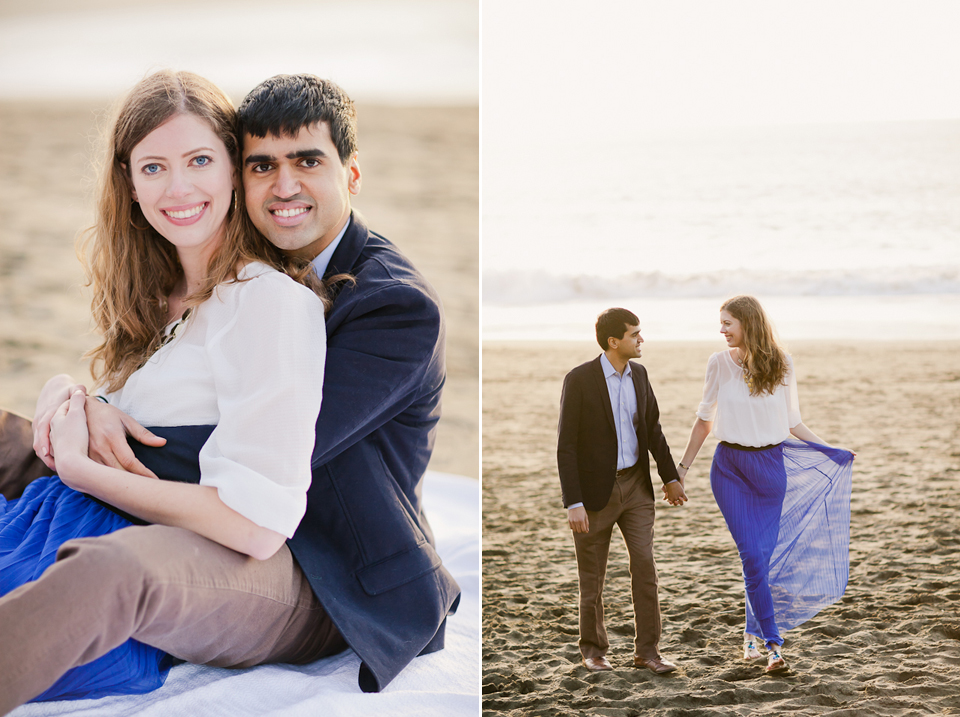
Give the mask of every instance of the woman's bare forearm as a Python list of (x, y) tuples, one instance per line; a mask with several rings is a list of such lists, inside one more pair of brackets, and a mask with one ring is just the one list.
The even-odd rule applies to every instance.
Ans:
[(712, 430), (712, 421), (707, 421), (697, 418), (692, 426), (690, 435), (682, 458), (680, 462), (688, 468), (696, 458), (705, 440)]
[(789, 430), (792, 435), (801, 440), (822, 445), (828, 445), (820, 438), (801, 422)]
[(150, 523), (185, 528), (227, 547), (264, 561), (278, 551), (287, 538), (275, 531), (257, 525), (222, 502), (216, 488), (172, 481), (157, 480), (98, 464), (84, 456), (73, 454), (65, 462), (62, 458), (58, 461), (62, 480), (75, 489), (91, 495), (123, 511)]

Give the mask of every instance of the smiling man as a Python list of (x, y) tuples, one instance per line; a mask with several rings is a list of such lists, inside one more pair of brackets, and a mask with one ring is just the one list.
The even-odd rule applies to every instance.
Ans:
[(633, 665), (662, 675), (677, 668), (658, 653), (661, 630), (657, 574), (653, 551), (655, 503), (648, 456), (652, 452), (664, 486), (665, 500), (679, 506), (687, 500), (660, 423), (658, 405), (643, 366), (631, 360), (641, 357), (643, 340), (637, 316), (623, 308), (611, 308), (598, 316), (595, 335), (604, 353), (570, 371), (565, 378), (561, 400), (557, 454), (563, 501), (574, 539), (579, 576), (579, 645), (584, 666), (591, 671), (613, 670), (607, 656), (609, 642), (604, 622), (602, 593), (613, 526), (618, 525), (628, 551), (636, 629)]
[[(361, 175), (357, 158), (356, 139), (352, 132), (338, 128), (340, 147), (334, 144), (329, 121), (303, 126), (294, 133), (275, 135), (272, 130), (283, 130), (282, 126), (270, 127), (262, 121), (249, 123), (244, 129), (243, 177), (248, 215), (257, 228), (279, 248), (292, 254), (311, 260), (332, 244), (346, 226), (351, 215), (350, 196), (360, 193)], [(249, 112), (250, 100), (244, 106)]]
[[(243, 667), (272, 662), (304, 663), (351, 648), (361, 657), (358, 684), (363, 691), (380, 691), (416, 656), (443, 648), (446, 617), (456, 609), (460, 588), (442, 565), (420, 503), (421, 485), (433, 448), (445, 375), (443, 314), (437, 294), (410, 262), (385, 238), (368, 230), (349, 202), (360, 190), (355, 107), (338, 85), (310, 75), (272, 77), (254, 89), (241, 105), (242, 169), (246, 208), (254, 227), (283, 251), (309, 261), (330, 286), (333, 301), (326, 314), (326, 360), (318, 356), (316, 382), (323, 382), (323, 404), (316, 426), (306, 513), (285, 549), (262, 561), (237, 554), (226, 561), (208, 545), (184, 551), (146, 535), (134, 543), (121, 532), (92, 559), (107, 569), (137, 612), (117, 630), (187, 661), (224, 667)], [(159, 439), (116, 408), (87, 397), (90, 456), (102, 463), (168, 479), (197, 483), (200, 474), (197, 457), (214, 426), (155, 427)], [(31, 435), (22, 421), (0, 411), (0, 488), (9, 498), (19, 494), (29, 479), (46, 474), (43, 462), (26, 458)]]
[(334, 284), (335, 298), (326, 318), (327, 344), (323, 404), (316, 428), (313, 473), (306, 515), (289, 547), (334, 628), (363, 660), (359, 680), (364, 691), (380, 690), (416, 655), (442, 648), (445, 616), (457, 606), (459, 589), (433, 549), (430, 528), (420, 509), (420, 487), (433, 447), (444, 376), (444, 330), (439, 298), (412, 264), (385, 238), (368, 230), (349, 202), (361, 187), (355, 111), (351, 99), (334, 83), (309, 75), (272, 77), (250, 92), (239, 109), (245, 201), (249, 217), (258, 230), (284, 252), (312, 261), (318, 275), (329, 281), (345, 273), (353, 280)]

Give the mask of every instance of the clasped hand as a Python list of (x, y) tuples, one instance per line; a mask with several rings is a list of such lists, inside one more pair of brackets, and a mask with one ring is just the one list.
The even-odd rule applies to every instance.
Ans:
[(77, 388), (66, 402), (62, 403), (50, 419), (49, 438), (53, 453), (61, 457), (61, 480), (67, 485), (79, 490), (81, 488), (70, 480), (75, 472), (66, 466), (73, 466), (73, 462), (87, 460), (89, 438), (84, 407), (86, 395), (82, 388)]
[(664, 495), (663, 500), (674, 506), (681, 505), (689, 500), (685, 493), (683, 483), (683, 477), (682, 479), (660, 486)]
[[(86, 418), (86, 447), (83, 451), (96, 463), (152, 478), (158, 477), (138, 460), (127, 442), (128, 435), (145, 445), (160, 447), (166, 443), (166, 439), (156, 436), (117, 408), (87, 395), (84, 385), (72, 383), (68, 376), (63, 375), (50, 380), (40, 395), (33, 424), (35, 452), (51, 470), (59, 472), (56, 463), (56, 458), (59, 453), (58, 447), (51, 439), (51, 429), (54, 417), (62, 411), (61, 423), (69, 415), (69, 404), (73, 401), (79, 401), (84, 405), (75, 411)], [(72, 442), (67, 444), (70, 451), (76, 445)], [(79, 392), (83, 400), (75, 398)]]

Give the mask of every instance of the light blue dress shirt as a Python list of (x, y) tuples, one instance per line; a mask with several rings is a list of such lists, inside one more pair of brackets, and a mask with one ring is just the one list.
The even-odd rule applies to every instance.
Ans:
[(638, 423), (636, 390), (632, 377), (632, 369), (628, 362), (622, 375), (613, 367), (605, 354), (601, 354), (600, 360), (606, 382), (612, 409), (617, 437), (618, 449), (617, 471), (634, 466), (639, 459), (639, 444), (636, 433)]
[[(639, 445), (636, 433), (638, 423), (636, 390), (633, 382), (631, 365), (628, 363), (622, 376), (614, 368), (605, 354), (601, 354), (600, 360), (607, 386), (614, 418), (618, 448), (617, 471), (631, 467), (639, 461)], [(568, 506), (568, 510), (584, 506), (582, 501)]]
[(323, 278), (333, 254), (338, 246), (351, 222), (352, 222), (352, 216), (347, 222), (333, 241), (311, 262), (313, 265), (318, 277)]

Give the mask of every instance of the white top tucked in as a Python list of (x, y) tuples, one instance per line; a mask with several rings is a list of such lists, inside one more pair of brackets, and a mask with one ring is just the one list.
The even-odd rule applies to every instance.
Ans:
[(175, 338), (158, 350), (117, 392), (106, 395), (109, 401), (146, 427), (204, 425), (216, 426), (200, 453), (201, 485), (216, 486), (221, 501), (258, 525), (292, 537), (306, 510), (306, 491), (311, 483), (310, 461), (315, 441), (315, 426), (321, 403), (326, 341), (322, 302), (312, 291), (261, 263), (252, 263), (241, 269), (239, 282), (223, 284), (176, 329)]
[(704, 421), (714, 421), (712, 433), (720, 440), (745, 446), (758, 447), (777, 444), (789, 437), (791, 429), (801, 423), (796, 380), (791, 357), (787, 356), (788, 370), (784, 385), (778, 386), (774, 393), (752, 396), (744, 379), (744, 372), (731, 355), (731, 351), (722, 351), (712, 355), (708, 361), (702, 401), (696, 415)]

